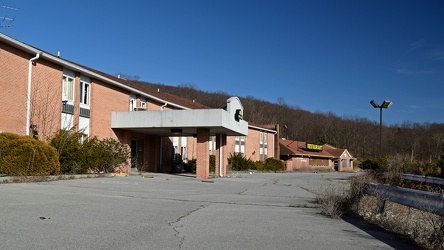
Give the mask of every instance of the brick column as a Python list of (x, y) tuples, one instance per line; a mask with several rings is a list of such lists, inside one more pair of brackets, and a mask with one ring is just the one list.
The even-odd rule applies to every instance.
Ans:
[[(227, 155), (226, 148), (227, 140), (227, 136), (224, 134), (219, 134), (217, 135), (216, 136), (216, 161), (215, 176), (225, 177), (226, 175)], [(222, 172), (222, 175), (219, 174)], [(222, 171), (219, 170), (222, 169)]]
[(210, 132), (209, 134), (209, 129), (205, 128), (198, 128), (197, 131), (197, 149), (196, 170), (196, 178), (202, 178), (207, 179), (209, 176), (209, 141), (208, 143)]

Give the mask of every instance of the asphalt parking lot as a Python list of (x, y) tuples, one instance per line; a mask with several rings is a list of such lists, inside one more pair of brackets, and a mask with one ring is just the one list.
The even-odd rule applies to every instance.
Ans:
[(324, 185), (334, 185), (340, 188), (346, 187), (350, 178), (357, 174), (351, 173), (230, 173), (227, 178), (217, 178), (204, 182), (199, 179), (184, 176), (157, 174), (147, 174), (143, 177), (139, 176), (82, 179), (32, 183), (16, 183), (0, 184), (0, 249), (393, 249), (409, 247), (394, 236), (339, 219), (332, 219), (322, 216), (315, 202), (315, 195)]

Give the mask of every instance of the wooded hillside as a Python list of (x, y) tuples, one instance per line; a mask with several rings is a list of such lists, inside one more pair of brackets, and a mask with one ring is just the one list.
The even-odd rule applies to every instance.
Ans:
[[(427, 161), (436, 162), (441, 154), (444, 154), (444, 124), (428, 123), (423, 124), (408, 122), (387, 126), (383, 124), (382, 133), (382, 147), (380, 148), (379, 122), (375, 122), (358, 116), (350, 117), (339, 117), (333, 113), (314, 113), (303, 110), (297, 107), (286, 104), (284, 100), (280, 100), (276, 104), (250, 96), (239, 97), (244, 107), (244, 120), (259, 124), (280, 124), (281, 137), (290, 139), (318, 143), (327, 143), (337, 147), (348, 149), (351, 154), (360, 160), (371, 157), (378, 157), (386, 155), (399, 155), (408, 157), (413, 161)], [(199, 90), (192, 85), (170, 86), (161, 84), (141, 83), (146, 84), (157, 90), (190, 99), (212, 108), (223, 108), (230, 95), (223, 92), (212, 93)]]

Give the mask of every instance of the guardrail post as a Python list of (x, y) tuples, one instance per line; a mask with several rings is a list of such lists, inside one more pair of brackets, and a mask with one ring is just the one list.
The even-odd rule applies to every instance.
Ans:
[(378, 198), (377, 209), (377, 214), (382, 214), (384, 212), (386, 200), (384, 199)]

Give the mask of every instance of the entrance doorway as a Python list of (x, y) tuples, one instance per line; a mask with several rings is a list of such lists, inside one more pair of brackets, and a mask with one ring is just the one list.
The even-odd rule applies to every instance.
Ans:
[(131, 139), (131, 172), (136, 171), (137, 171), (137, 167), (138, 149), (138, 144), (137, 139)]

